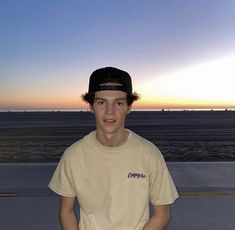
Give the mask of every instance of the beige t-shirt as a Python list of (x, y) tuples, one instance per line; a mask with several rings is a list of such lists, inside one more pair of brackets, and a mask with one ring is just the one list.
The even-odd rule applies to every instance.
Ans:
[(71, 197), (77, 197), (80, 207), (80, 220), (79, 224), (80, 230), (141, 230), (149, 218), (149, 201), (154, 205), (172, 204), (178, 196), (176, 189), (166, 166), (163, 156), (155, 145), (129, 130), (129, 136), (128, 141), (124, 144), (118, 147), (108, 147), (101, 144), (97, 141), (95, 131), (86, 136), (69, 147), (65, 152), (49, 184), (50, 188), (59, 195)]

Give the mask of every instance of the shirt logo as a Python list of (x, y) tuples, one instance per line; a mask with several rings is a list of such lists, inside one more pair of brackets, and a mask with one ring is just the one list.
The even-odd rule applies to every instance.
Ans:
[(134, 172), (129, 172), (128, 177), (129, 178), (138, 179), (142, 179), (146, 177), (147, 176), (142, 173)]

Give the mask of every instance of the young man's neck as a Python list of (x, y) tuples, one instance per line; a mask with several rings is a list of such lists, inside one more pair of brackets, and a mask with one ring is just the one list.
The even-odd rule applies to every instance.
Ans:
[(101, 132), (100, 133), (98, 129), (97, 132), (96, 136), (97, 138), (97, 139), (102, 145), (110, 147), (117, 147), (123, 144), (127, 141), (129, 135), (127, 130), (125, 129), (123, 129), (123, 131), (118, 133), (110, 134), (109, 133), (105, 134)]

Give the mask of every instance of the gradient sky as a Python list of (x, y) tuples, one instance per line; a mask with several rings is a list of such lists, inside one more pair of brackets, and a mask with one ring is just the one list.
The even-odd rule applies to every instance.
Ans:
[(126, 70), (132, 76), (134, 90), (141, 94), (141, 100), (135, 104), (134, 108), (156, 109), (218, 108), (235, 108), (235, 0), (149, 0), (145, 1), (135, 0), (104, 1), (68, 0), (1, 0), (0, 6), (0, 110), (8, 110), (47, 109), (51, 110), (72, 109), (84, 109), (88, 106), (80, 100), (80, 95), (87, 91), (88, 79), (91, 73), (97, 68), (108, 66), (113, 66)]

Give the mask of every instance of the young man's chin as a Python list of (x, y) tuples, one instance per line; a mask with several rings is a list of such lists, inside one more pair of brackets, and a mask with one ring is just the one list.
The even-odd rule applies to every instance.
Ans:
[(103, 133), (104, 134), (114, 134), (118, 133), (121, 129), (118, 127), (114, 125), (116, 124), (107, 124), (109, 125), (104, 125), (101, 130)]

